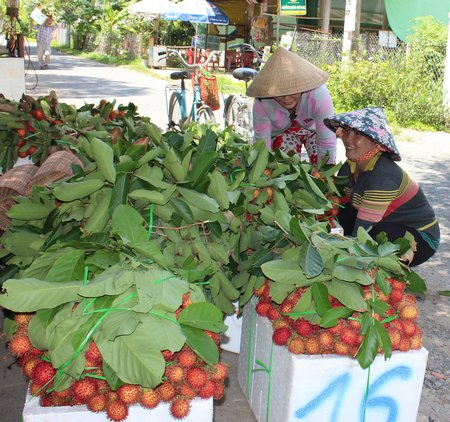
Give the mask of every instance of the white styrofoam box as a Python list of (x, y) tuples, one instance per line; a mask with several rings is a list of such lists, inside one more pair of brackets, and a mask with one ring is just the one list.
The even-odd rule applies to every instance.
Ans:
[(0, 59), (0, 75), (3, 75), (0, 79), (0, 92), (7, 98), (5, 99), (19, 101), (25, 91), (25, 75), (24, 58), (19, 58), (9, 57)]
[[(104, 422), (109, 421), (106, 412), (94, 413), (88, 410), (85, 405), (75, 406), (43, 407), (39, 405), (39, 397), (34, 397), (27, 393), (23, 414), (23, 422)], [(155, 409), (146, 409), (138, 404), (130, 406), (127, 421), (134, 422), (146, 422), (150, 421), (167, 422), (173, 422), (180, 421), (170, 414), (170, 403), (161, 402)], [(195, 398), (191, 403), (191, 409), (189, 415), (182, 420), (186, 422), (213, 422), (213, 398), (205, 399)]]
[(235, 353), (239, 353), (240, 349), (241, 336), (242, 324), (242, 317), (237, 317), (238, 309), (238, 302), (234, 303), (236, 309), (234, 314), (226, 317), (224, 321), (228, 328), (226, 332), (222, 336), (220, 345), (221, 349)]
[(428, 352), (425, 348), (404, 352), (393, 352), (392, 357), (386, 361), (382, 355), (377, 356), (370, 369), (363, 370), (355, 359), (349, 357), (333, 355), (293, 355), (286, 348), (272, 344), (272, 326), (270, 321), (255, 314), (253, 303), (248, 303), (245, 308), (243, 320), (241, 346), (239, 358), (238, 381), (258, 422), (378, 422), (382, 421), (411, 422), (416, 420), (425, 372)]

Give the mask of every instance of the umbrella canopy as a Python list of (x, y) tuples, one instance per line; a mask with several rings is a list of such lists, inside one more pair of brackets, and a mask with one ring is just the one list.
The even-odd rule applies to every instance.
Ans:
[(157, 17), (162, 14), (172, 9), (175, 4), (168, 0), (142, 0), (129, 6), (128, 10), (131, 14), (152, 17)]
[(166, 20), (179, 20), (199, 24), (229, 25), (229, 19), (221, 9), (215, 5), (205, 0), (185, 0), (173, 5), (171, 9), (161, 15), (162, 18)]

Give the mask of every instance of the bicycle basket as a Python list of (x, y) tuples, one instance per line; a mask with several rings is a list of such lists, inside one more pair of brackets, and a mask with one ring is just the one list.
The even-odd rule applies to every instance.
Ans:
[[(218, 87), (216, 76), (213, 75), (209, 76), (202, 75), (198, 77), (199, 82), (200, 90), (202, 101), (210, 107), (214, 111), (220, 109), (220, 103)], [(193, 87), (194, 85), (194, 77), (192, 77)]]

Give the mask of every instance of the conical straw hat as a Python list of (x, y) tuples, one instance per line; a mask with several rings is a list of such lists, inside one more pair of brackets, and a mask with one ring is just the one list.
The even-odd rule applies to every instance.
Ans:
[(247, 95), (251, 97), (262, 98), (284, 96), (308, 91), (316, 88), (325, 83), (328, 79), (329, 75), (308, 61), (282, 47), (278, 47), (247, 89)]

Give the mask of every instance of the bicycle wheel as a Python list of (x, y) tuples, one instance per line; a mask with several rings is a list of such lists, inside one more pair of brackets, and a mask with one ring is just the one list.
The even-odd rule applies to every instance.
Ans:
[(212, 110), (209, 106), (203, 105), (197, 111), (197, 122), (201, 124), (204, 124), (209, 122), (212, 123), (216, 123), (215, 115), (214, 114)]
[(180, 98), (178, 94), (177, 96), (177, 92), (173, 92), (171, 95), (169, 102), (168, 118), (169, 122), (168, 124), (169, 128), (174, 128), (176, 127), (181, 128), (183, 122), (181, 113)]

